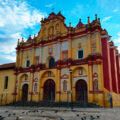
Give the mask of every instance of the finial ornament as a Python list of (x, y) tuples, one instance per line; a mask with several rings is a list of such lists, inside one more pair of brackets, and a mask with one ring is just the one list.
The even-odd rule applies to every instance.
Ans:
[(100, 18), (98, 18), (98, 22), (100, 22)]
[(18, 39), (18, 45), (20, 45), (20, 39)]
[(81, 22), (81, 17), (79, 20), (80, 24)]
[(31, 35), (29, 35), (30, 40), (31, 39)]
[(36, 36), (36, 34), (34, 34), (34, 39)]
[(97, 14), (95, 14), (95, 20), (97, 20)]
[(88, 17), (88, 25), (90, 22), (90, 17)]
[(22, 43), (24, 43), (24, 38), (22, 38)]
[(69, 27), (71, 27), (71, 21), (69, 24)]

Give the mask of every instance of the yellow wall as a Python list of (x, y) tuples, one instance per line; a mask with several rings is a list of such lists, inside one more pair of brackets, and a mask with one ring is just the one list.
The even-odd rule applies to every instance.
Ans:
[[(14, 92), (15, 84), (15, 77), (13, 69), (8, 69), (10, 70), (3, 70), (1, 71), (0, 69), (0, 102), (1, 100), (1, 94), (3, 94), (3, 99), (2, 103), (4, 104), (5, 103), (9, 103), (13, 101), (13, 97), (12, 93)], [(8, 76), (8, 89), (4, 89), (5, 80), (5, 76)]]
[[(70, 95), (71, 87), (70, 76), (69, 69), (72, 69), (72, 85), (73, 95), (72, 100), (76, 102), (76, 82), (81, 79), (86, 81), (87, 85), (87, 90), (88, 102), (90, 102), (103, 106), (107, 107), (111, 106), (107, 102), (107, 95), (110, 91), (105, 90), (103, 86), (104, 86), (103, 77), (103, 66), (102, 61), (101, 59), (97, 59), (97, 61), (88, 61), (88, 64), (77, 65), (71, 66), (62, 66), (61, 69), (54, 68), (52, 69), (48, 69), (48, 62), (50, 57), (56, 58), (55, 59), (55, 61), (61, 60), (65, 60), (63, 58), (63, 51), (68, 51), (68, 58), (70, 58), (73, 60), (78, 60), (77, 56), (77, 52), (80, 48), (84, 51), (84, 55), (83, 59), (88, 57), (90, 55), (97, 54), (101, 54), (102, 53), (101, 46), (101, 40), (100, 31), (97, 30), (92, 32), (89, 31), (81, 35), (81, 34), (74, 37), (69, 36), (64, 39), (60, 39), (60, 38), (56, 41), (51, 42), (44, 45), (44, 44), (37, 45), (30, 48), (26, 48), (32, 43), (22, 41), (19, 46), (26, 47), (25, 49), (21, 48), (20, 50), (17, 50), (17, 54), (16, 67), (18, 68), (20, 67), (25, 68), (25, 61), (29, 59), (30, 61), (30, 66), (35, 64), (35, 56), (39, 55), (40, 59), (39, 64), (44, 64), (46, 65), (46, 69), (44, 69), (34, 72), (30, 70), (31, 72), (21, 72), (16, 76), (15, 77), (14, 72), (11, 68), (11, 70), (1, 70), (0, 73), (0, 95), (2, 94), (4, 95), (2, 104), (5, 104), (5, 95), (7, 94), (9, 98), (7, 102), (11, 102), (13, 101), (13, 97), (12, 93), (14, 92), (15, 86), (15, 82), (17, 79), (17, 101), (21, 101), (22, 99), (22, 88), (24, 84), (28, 84), (28, 101), (30, 101), (31, 97), (30, 93), (32, 92), (33, 93), (32, 97), (32, 101), (42, 101), (43, 99), (43, 95), (44, 91), (43, 87), (46, 80), (50, 79), (54, 80), (55, 84), (55, 100), (56, 102), (61, 101), (71, 101), (71, 93)], [(38, 43), (41, 41), (47, 41), (52, 40), (58, 37), (59, 36), (63, 37), (61, 36), (69, 35), (68, 33), (84, 31), (87, 28), (82, 28), (78, 30), (71, 31), (72, 28), (70, 24), (67, 28), (64, 22), (64, 18), (60, 17), (60, 19), (56, 18), (52, 21), (42, 22), (41, 25), (41, 29), (36, 39), (36, 41), (32, 41)], [(95, 72), (99, 75), (97, 76), (98, 82), (98, 91), (96, 92), (93, 91), (93, 76)], [(118, 102), (119, 98), (115, 93), (110, 93), (113, 97), (114, 102), (113, 103), (114, 106), (118, 106)], [(4, 91), (4, 84), (5, 76), (9, 76), (9, 82), (8, 89)], [(33, 91), (34, 81), (37, 77), (38, 88), (36, 93)], [(63, 91), (63, 80), (67, 80), (67, 91)], [(79, 69), (83, 67), (83, 73), (81, 76), (79, 73)], [(101, 64), (91, 64), (91, 62), (101, 62)], [(48, 71), (52, 71), (52, 76), (48, 76)], [(53, 52), (51, 54), (48, 52), (51, 47)], [(25, 80), (25, 74), (29, 77)], [(36, 53), (38, 52), (40, 47), (41, 53)], [(69, 96), (67, 96), (67, 92), (69, 92)], [(65, 75), (68, 77), (64, 78), (64, 76)]]

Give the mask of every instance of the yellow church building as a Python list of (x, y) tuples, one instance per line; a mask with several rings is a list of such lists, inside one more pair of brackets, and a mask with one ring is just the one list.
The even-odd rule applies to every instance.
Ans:
[(1, 105), (19, 101), (28, 102), (32, 101), (35, 102), (47, 101), (58, 102), (64, 102), (93, 103), (105, 107), (120, 107), (120, 56), (118, 52), (117, 48), (111, 40), (110, 42), (110, 37), (105, 29), (102, 29), (100, 20), (95, 14), (95, 19), (91, 23), (89, 16), (86, 24), (82, 24), (81, 18), (76, 26), (77, 27), (72, 27), (70, 22), (68, 27), (65, 23), (65, 17), (60, 13), (56, 14), (52, 12), (48, 17), (41, 20), (41, 28), (37, 36), (35, 34), (33, 38), (30, 35), (27, 41), (17, 39), (19, 40), (16, 49), (16, 63), (12, 63), (8, 64), (0, 65), (0, 103)]

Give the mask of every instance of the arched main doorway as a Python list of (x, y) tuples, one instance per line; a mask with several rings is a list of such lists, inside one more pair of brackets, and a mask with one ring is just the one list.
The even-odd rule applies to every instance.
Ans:
[(47, 80), (44, 84), (44, 95), (43, 96), (45, 97), (43, 97), (45, 101), (54, 101), (55, 99), (55, 82), (51, 79)]
[(22, 88), (22, 101), (26, 102), (28, 97), (28, 84), (24, 84)]
[(87, 101), (87, 83), (83, 80), (78, 80), (76, 84), (76, 101), (83, 103), (86, 103)]

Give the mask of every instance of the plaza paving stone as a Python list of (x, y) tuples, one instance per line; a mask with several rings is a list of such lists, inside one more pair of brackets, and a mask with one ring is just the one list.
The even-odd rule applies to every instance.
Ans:
[(106, 108), (77, 108), (73, 109), (73, 111), (69, 108), (52, 108), (34, 107), (0, 107), (0, 120), (120, 120), (120, 108), (112, 108), (114, 109)]

